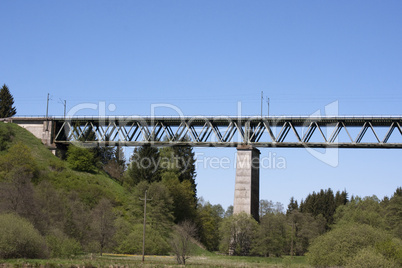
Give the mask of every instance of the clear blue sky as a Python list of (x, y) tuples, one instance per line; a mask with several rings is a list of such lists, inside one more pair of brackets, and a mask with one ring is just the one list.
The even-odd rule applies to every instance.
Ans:
[[(0, 5), (0, 84), (7, 83), (14, 97), (18, 115), (44, 115), (46, 111), (46, 95), (51, 94), (49, 115), (63, 115), (63, 106), (59, 100), (67, 100), (67, 111), (82, 103), (115, 104), (116, 110), (106, 112), (111, 115), (151, 115), (151, 105), (164, 103), (176, 106), (186, 115), (238, 115), (238, 102), (241, 102), (241, 115), (260, 115), (260, 91), (270, 98), (270, 115), (309, 115), (338, 100), (338, 114), (343, 115), (401, 115), (402, 87), (402, 1), (15, 1), (1, 0)], [(346, 190), (351, 194), (363, 196), (377, 194), (380, 198), (391, 195), (402, 182), (399, 168), (402, 150), (339, 150), (337, 167), (332, 167), (315, 158), (304, 149), (261, 149), (262, 156), (274, 155), (286, 159), (286, 169), (261, 169), (261, 198), (282, 202), (286, 206), (292, 195), (299, 200), (311, 192), (330, 187), (334, 190)], [(233, 202), (235, 169), (231, 168), (218, 170), (199, 167), (197, 171), (198, 194), (213, 203), (219, 203), (226, 207)], [(234, 162), (235, 149), (194, 149), (197, 153), (206, 157), (228, 157)], [(175, 114), (172, 109), (156, 109), (156, 115)], [(96, 115), (99, 111), (83, 110), (80, 115)]]

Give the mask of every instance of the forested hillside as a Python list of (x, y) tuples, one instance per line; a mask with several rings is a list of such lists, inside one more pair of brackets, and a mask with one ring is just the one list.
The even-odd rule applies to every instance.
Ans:
[[(208, 209), (210, 205), (205, 201), (198, 205), (201, 216), (197, 214), (197, 201), (192, 147), (156, 149), (148, 146), (137, 148), (127, 168), (120, 149), (111, 147), (95, 148), (86, 148), (70, 145), (63, 160), (55, 156), (30, 133), (14, 124), (0, 123), (0, 219), (11, 228), (18, 226), (12, 222), (19, 221), (26, 230), (13, 231), (5, 229), (0, 230), (0, 257), (6, 258), (17, 257), (67, 257), (88, 252), (108, 252), (138, 254), (142, 252), (142, 236), (144, 204), (143, 200), (145, 191), (148, 192), (146, 250), (146, 254), (169, 254), (172, 250), (171, 241), (176, 232), (175, 224), (185, 221), (191, 222), (200, 232), (196, 237), (208, 243), (208, 233), (201, 231), (201, 227), (206, 223), (214, 222), (212, 229), (217, 230), (220, 215)], [(17, 245), (10, 249), (9, 245), (22, 239), (8, 235), (11, 231), (22, 235), (27, 244)], [(152, 166), (152, 162), (144, 163), (152, 158), (158, 161), (156, 166)], [(34, 252), (25, 251), (20, 248), (35, 248)], [(184, 162), (173, 162), (178, 159), (189, 159)], [(36, 238), (29, 238), (33, 232)], [(39, 247), (35, 241), (42, 241)], [(218, 241), (216, 236), (209, 239)]]

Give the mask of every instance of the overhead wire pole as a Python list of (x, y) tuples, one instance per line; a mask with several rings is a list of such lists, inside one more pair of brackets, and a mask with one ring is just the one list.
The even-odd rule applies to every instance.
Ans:
[(146, 208), (147, 200), (152, 200), (152, 197), (151, 199), (147, 199), (147, 190), (145, 191), (145, 195), (144, 199), (140, 199), (142, 198), (139, 199), (144, 201), (144, 213), (143, 230), (143, 243), (142, 258), (142, 262), (144, 262), (145, 258), (145, 239), (146, 223)]
[(48, 131), (49, 120), (48, 119), (48, 114), (49, 102), (49, 98), (50, 94), (48, 92), (47, 97), (47, 101), (46, 116), (46, 122), (47, 120), (46, 127), (46, 131)]
[(62, 100), (60, 97), (59, 101), (60, 99), (60, 103), (64, 105), (64, 119), (66, 116), (66, 100)]
[(270, 99), (268, 96), (267, 101), (267, 107), (268, 105), (267, 110), (267, 115), (269, 118), (269, 107), (270, 103)]
[(263, 116), (263, 91), (261, 91), (261, 119)]

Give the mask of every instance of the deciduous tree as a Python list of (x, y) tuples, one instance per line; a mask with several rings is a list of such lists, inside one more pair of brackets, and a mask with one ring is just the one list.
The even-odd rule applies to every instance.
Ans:
[(19, 258), (46, 258), (48, 255), (46, 244), (44, 239), (28, 220), (14, 214), (0, 214), (0, 259)]
[(192, 241), (196, 235), (196, 229), (195, 224), (189, 221), (184, 221), (175, 226), (174, 231), (172, 237), (170, 241), (171, 246), (176, 256), (177, 263), (180, 264), (185, 265), (186, 261), (189, 257), (192, 251), (194, 246)]
[(194, 193), (190, 182), (186, 180), (181, 182), (179, 181), (178, 174), (173, 171), (164, 171), (162, 174), (162, 183), (168, 188), (173, 201), (173, 212), (175, 224), (187, 220), (193, 221), (196, 217), (196, 204), (194, 201)]
[(112, 205), (108, 199), (102, 198), (98, 205), (93, 209), (92, 214), (92, 224), (91, 224), (93, 235), (94, 240), (98, 243), (100, 250), (100, 255), (102, 256), (103, 251), (106, 246), (110, 245), (115, 231), (115, 226), (114, 224), (115, 216), (112, 210)]
[(380, 200), (375, 196), (370, 197), (365, 197), (363, 198), (357, 197), (346, 205), (338, 208), (334, 216), (336, 224), (346, 224), (350, 223), (367, 224), (378, 228), (385, 229), (386, 226), (385, 217), (386, 212), (382, 206), (381, 207)]
[(385, 206), (385, 218), (387, 229), (393, 232), (394, 235), (400, 239), (402, 239), (402, 188), (400, 187), (399, 187), (389, 201)]
[(268, 257), (269, 256), (280, 256), (283, 254), (287, 254), (286, 250), (288, 247), (287, 243), (290, 239), (289, 235), (291, 227), (287, 223), (286, 215), (282, 213), (276, 213), (270, 212), (263, 215), (260, 219), (260, 226), (259, 224), (257, 235), (254, 241), (253, 245), (252, 254)]
[(309, 248), (309, 252), (307, 255), (309, 263), (315, 266), (323, 267), (344, 266), (348, 263), (350, 259), (356, 256), (360, 250), (376, 245), (390, 239), (390, 237), (388, 233), (382, 230), (378, 229), (366, 224), (351, 223), (349, 224), (340, 225), (323, 235), (315, 239)]
[(220, 224), (223, 218), (224, 212), (223, 208), (219, 205), (213, 205), (208, 202), (204, 202), (202, 198), (200, 198), (197, 207), (197, 211), (198, 213), (197, 218), (197, 222), (199, 233), (198, 233), (200, 241), (209, 251), (215, 251), (219, 249), (219, 243), (221, 236), (219, 229)]
[(95, 167), (94, 164), (93, 160), (94, 156), (89, 150), (89, 149), (76, 146), (70, 145), (67, 152), (67, 161), (72, 169), (74, 169), (78, 171), (82, 171), (89, 172), (93, 171)]
[(220, 251), (226, 253), (233, 255), (239, 255), (244, 256), (249, 255), (252, 245), (252, 243), (255, 238), (258, 224), (252, 216), (245, 213), (239, 213), (227, 218), (223, 220), (219, 229), (222, 235), (220, 246)]

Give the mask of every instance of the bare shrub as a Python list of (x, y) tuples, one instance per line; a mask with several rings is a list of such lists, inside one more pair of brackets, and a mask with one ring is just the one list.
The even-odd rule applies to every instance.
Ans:
[(171, 246), (176, 256), (177, 263), (185, 265), (185, 263), (194, 248), (194, 244), (192, 242), (196, 234), (196, 225), (189, 221), (183, 221), (174, 227), (174, 231), (172, 237), (170, 241)]

